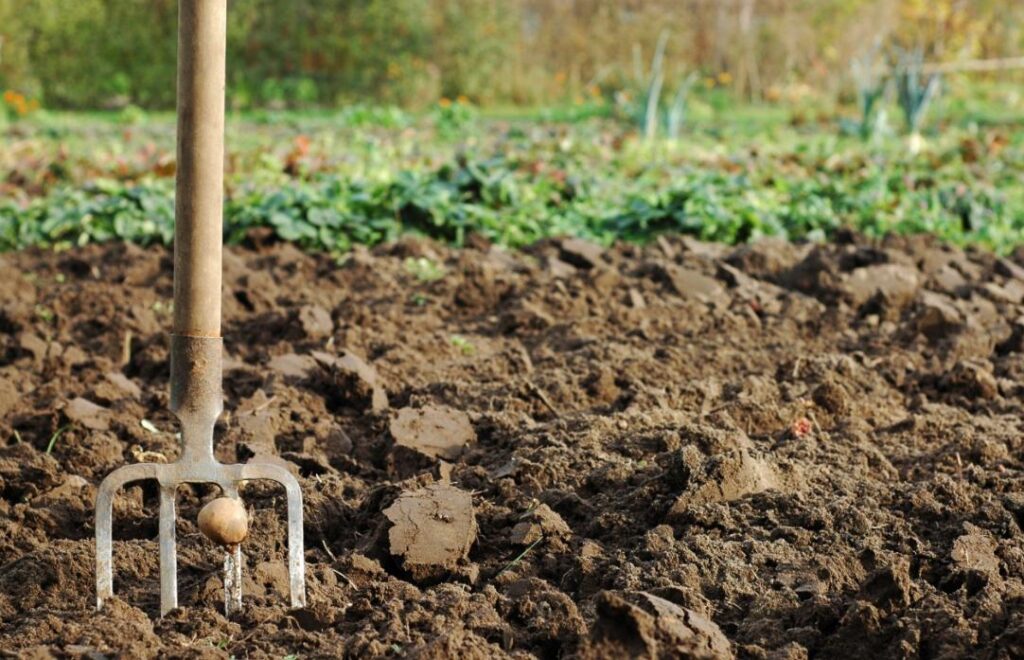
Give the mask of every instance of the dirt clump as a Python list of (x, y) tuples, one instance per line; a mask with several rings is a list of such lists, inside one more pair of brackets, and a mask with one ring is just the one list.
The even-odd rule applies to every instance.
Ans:
[(389, 426), (390, 434), (396, 445), (429, 457), (453, 461), (458, 459), (468, 445), (476, 441), (476, 434), (466, 413), (447, 406), (429, 406), (422, 408), (403, 408), (398, 411)]
[(597, 598), (597, 619), (591, 636), (577, 657), (584, 659), (623, 657), (652, 659), (673, 657), (697, 660), (729, 660), (735, 657), (729, 641), (716, 624), (701, 614), (649, 593), (628, 591), (624, 592), (604, 592)]
[(298, 318), (305, 336), (310, 339), (322, 339), (328, 337), (332, 334), (334, 325), (329, 312), (320, 306), (314, 305), (302, 306), (298, 311)]
[(342, 351), (340, 355), (336, 355), (322, 351), (313, 351), (312, 356), (326, 372), (321, 379), (321, 387), (329, 390), (328, 400), (335, 406), (350, 406), (369, 410), (376, 413), (382, 412), (388, 408), (388, 400), (386, 392), (374, 368), (358, 356), (350, 351)]
[(568, 238), (559, 242), (559, 256), (561, 260), (579, 268), (590, 269), (603, 264), (604, 248), (587, 240), (576, 238)]
[(109, 411), (102, 407), (82, 397), (76, 397), (68, 403), (64, 410), (65, 414), (71, 422), (80, 424), (85, 428), (96, 431), (106, 431), (110, 428)]
[(540, 504), (523, 516), (521, 521), (514, 526), (511, 532), (511, 541), (518, 545), (531, 545), (545, 538), (563, 538), (571, 535), (572, 531), (568, 524), (554, 511), (547, 504)]
[(391, 506), (384, 510), (384, 515), (392, 524), (388, 532), (388, 552), (415, 581), (420, 582), (441, 579), (450, 573), (461, 561), (465, 560), (476, 538), (478, 529), (471, 495), (451, 485), (439, 483), (415, 490), (403, 492)]

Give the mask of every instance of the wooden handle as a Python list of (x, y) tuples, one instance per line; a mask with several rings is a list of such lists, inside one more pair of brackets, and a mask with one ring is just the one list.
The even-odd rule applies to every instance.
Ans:
[(220, 337), (221, 322), (225, 104), (227, 0), (179, 0), (178, 86), (177, 91), (178, 143), (174, 255), (174, 334), (186, 336)]

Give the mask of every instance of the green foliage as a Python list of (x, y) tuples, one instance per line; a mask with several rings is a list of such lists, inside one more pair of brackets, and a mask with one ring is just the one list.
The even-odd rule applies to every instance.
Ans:
[[(228, 17), (228, 97), (232, 108), (297, 108), (367, 102), (425, 108), (443, 95), (453, 98), (461, 94), (490, 99), (496, 95), (503, 68), (513, 50), (517, 14), (504, 4), (483, 0), (453, 0), (425, 3), (420, 0), (360, 0), (356, 2), (310, 0), (232, 0)], [(0, 0), (0, 91), (11, 85), (42, 98), (47, 108), (119, 108), (129, 104), (149, 109), (174, 107), (178, 0)]]
[(426, 257), (408, 257), (404, 262), (404, 267), (407, 272), (415, 277), (420, 283), (430, 283), (442, 279), (447, 274), (444, 266)]
[[(607, 243), (617, 239), (644, 242), (663, 232), (680, 232), (708, 240), (740, 242), (767, 235), (816, 240), (848, 226), (876, 236), (891, 232), (929, 232), (956, 243), (976, 243), (1006, 252), (1024, 240), (1024, 193), (1018, 175), (1024, 164), (1024, 140), (995, 131), (963, 130), (937, 142), (931, 155), (912, 157), (895, 143), (866, 144), (825, 134), (692, 132), (685, 151), (668, 144), (635, 139), (616, 122), (593, 121), (564, 125), (510, 125), (477, 119), (463, 126), (462, 141), (438, 138), (435, 118), (385, 131), (374, 125), (341, 129), (337, 117), (281, 117), (236, 129), (243, 146), (234, 145), (225, 214), (225, 235), (229, 242), (241, 242), (253, 228), (270, 228), (277, 237), (309, 249), (341, 254), (357, 244), (374, 245), (410, 232), (458, 245), (474, 232), (502, 245), (522, 246), (550, 236), (576, 235)], [(133, 160), (123, 144), (108, 164), (91, 151), (107, 129), (117, 145), (123, 140), (121, 126), (77, 128), (86, 138), (57, 123), (43, 126), (24, 143), (41, 145), (24, 163), (0, 161), (0, 179), (23, 183), (0, 202), (0, 250), (35, 246), (62, 247), (109, 240), (170, 244), (173, 234), (173, 184), (159, 154), (144, 146)], [(444, 274), (432, 264), (413, 260), (406, 265), (411, 275), (424, 283)], [(173, 136), (150, 119), (131, 128), (145, 146), (155, 136)], [(298, 123), (313, 135), (284, 138)], [(294, 144), (304, 145), (300, 155), (293, 155)], [(59, 161), (42, 157), (55, 152)]]
[(450, 344), (461, 352), (464, 356), (471, 356), (475, 354), (476, 348), (472, 342), (466, 338), (460, 335), (452, 335), (450, 338)]
[(10, 16), (9, 49), (23, 52), (26, 63), (21, 79), (24, 84), (36, 87), (46, 106), (118, 107), (133, 102), (143, 106), (161, 105), (168, 107), (173, 104), (176, 43), (177, 3), (172, 0), (48, 0), (44, 2), (18, 3), (18, 11)]
[(463, 133), (478, 117), (478, 112), (466, 98), (458, 98), (454, 101), (444, 98), (434, 107), (432, 114), (437, 131), (441, 136), (449, 139), (457, 137)]
[(883, 132), (886, 121), (886, 114), (881, 105), (889, 85), (889, 79), (885, 76), (879, 56), (880, 45), (876, 44), (868, 53), (853, 60), (852, 73), (856, 87), (859, 116), (856, 123), (842, 123), (843, 130), (850, 134), (858, 135), (862, 140), (868, 140)]
[(898, 50), (893, 66), (898, 101), (903, 114), (908, 132), (914, 134), (919, 133), (923, 118), (930, 104), (938, 93), (940, 78), (938, 74), (925, 75), (923, 71), (924, 57), (920, 50), (912, 51)]
[[(234, 109), (333, 106), (343, 103), (384, 103), (422, 110), (443, 97), (466, 95), (481, 105), (532, 105), (591, 98), (594, 84), (610, 91), (627, 87), (634, 45), (649, 54), (666, 26), (671, 26), (674, 43), (664, 69), (663, 101), (674, 95), (683, 72), (698, 70), (732, 74), (732, 91), (741, 96), (778, 98), (799, 87), (830, 97), (837, 89), (835, 73), (859, 51), (865, 34), (895, 35), (903, 45), (918, 44), (935, 60), (1016, 55), (1020, 50), (1024, 3), (999, 0), (821, 0), (797, 2), (681, 2), (677, 0), (589, 0), (576, 2), (465, 0), (229, 0), (229, 99)], [(0, 89), (16, 89), (52, 108), (118, 108), (130, 103), (146, 109), (170, 109), (174, 105), (177, 0), (0, 0)], [(635, 99), (646, 95), (651, 78), (645, 75)]]
[(620, 117), (638, 126), (647, 140), (655, 139), (662, 130), (669, 139), (678, 139), (685, 121), (692, 87), (697, 77), (695, 71), (688, 74), (676, 87), (670, 101), (666, 103), (665, 84), (666, 74), (665, 55), (670, 33), (663, 29), (655, 46), (649, 73), (645, 73), (639, 59), (640, 49), (635, 50), (634, 79), (630, 85), (616, 93), (617, 112)]

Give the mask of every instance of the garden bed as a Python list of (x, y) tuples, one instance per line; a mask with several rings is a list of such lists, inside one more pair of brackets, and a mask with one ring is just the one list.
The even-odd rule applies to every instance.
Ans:
[[(100, 479), (125, 462), (174, 459), (177, 447), (167, 393), (172, 259), (166, 248), (120, 244), (4, 254), (0, 263), (2, 358), (0, 369), (0, 648), (11, 651), (163, 657), (203, 653), (226, 656), (621, 657), (632, 654), (759, 658), (846, 657), (1018, 657), (1024, 653), (1024, 484), (1021, 425), (1024, 359), (1024, 270), (1019, 262), (918, 237), (871, 243), (841, 231), (826, 245), (768, 242), (734, 248), (665, 236), (645, 247), (550, 240), (508, 253), (472, 237), (461, 251), (413, 238), (337, 257), (308, 255), (257, 230), (225, 255), (226, 411), (218, 428), (217, 455), (226, 462), (271, 454), (300, 474), (306, 505), (307, 610), (287, 611), (283, 492), (254, 483), (243, 491), (254, 525), (247, 544), (246, 610), (234, 621), (222, 618), (219, 553), (197, 532), (195, 514), (212, 492), (201, 487), (179, 491), (180, 610), (158, 619), (157, 490), (151, 483), (130, 488), (115, 503), (115, 600), (101, 615), (94, 612), (93, 498)], [(444, 552), (428, 552), (423, 536), (446, 539)]]

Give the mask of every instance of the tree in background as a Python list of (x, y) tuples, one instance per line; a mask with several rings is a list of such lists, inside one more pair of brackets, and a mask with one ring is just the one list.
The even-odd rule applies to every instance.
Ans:
[[(1001, 0), (288, 0), (231, 0), (229, 48), (231, 101), (236, 107), (333, 105), (341, 103), (385, 103), (416, 107), (465, 94), (477, 103), (539, 104), (578, 99), (623, 88), (635, 77), (636, 63), (648, 61), (660, 33), (668, 32), (664, 72), (671, 81), (695, 70), (749, 98), (770, 98), (801, 89), (833, 94), (843, 83), (847, 66), (866, 46), (883, 39), (906, 48), (919, 48), (931, 59), (1017, 55), (1024, 49), (1024, 3)], [(173, 107), (177, 0), (0, 0), (0, 85), (42, 98), (48, 107), (100, 108), (130, 103), (153, 108)]]

